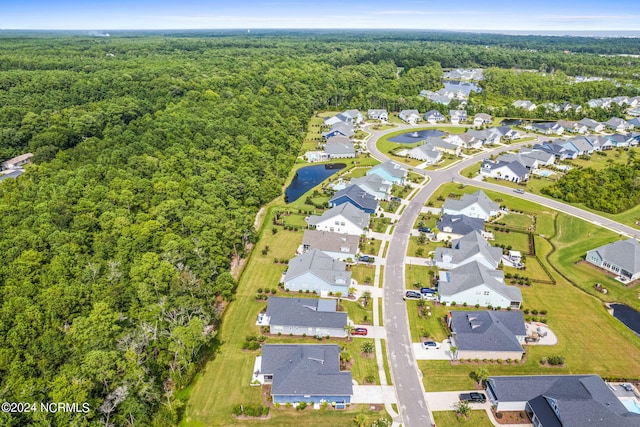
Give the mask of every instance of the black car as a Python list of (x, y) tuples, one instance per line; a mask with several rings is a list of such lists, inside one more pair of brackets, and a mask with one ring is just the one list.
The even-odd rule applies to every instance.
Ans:
[(418, 292), (412, 291), (407, 291), (403, 299), (409, 299), (420, 300), (422, 299), (422, 295)]
[(393, 196), (391, 198), (390, 196), (390, 201), (395, 202), (400, 202), (401, 200), (401, 198)]
[(363, 255), (362, 257), (361, 255), (358, 259), (360, 262), (373, 263), (375, 262), (375, 258), (373, 256)]
[(486, 401), (486, 396), (482, 393), (476, 392), (473, 392), (469, 393), (463, 393), (459, 395), (459, 399), (462, 401), (471, 402), (481, 403), (485, 403)]
[(422, 227), (418, 228), (418, 231), (422, 233), (429, 233), (431, 232), (431, 228), (425, 227)]

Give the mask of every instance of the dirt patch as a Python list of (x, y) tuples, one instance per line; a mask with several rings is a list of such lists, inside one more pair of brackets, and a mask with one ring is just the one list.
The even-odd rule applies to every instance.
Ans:
[(231, 260), (231, 265), (230, 272), (234, 279), (238, 280), (249, 258), (249, 254), (250, 254), (253, 248), (253, 244), (249, 243), (246, 247), (246, 254), (247, 254), (245, 258), (241, 258), (234, 255)]
[(511, 411), (495, 412), (495, 410), (492, 410), (495, 419), (498, 424), (530, 424), (531, 420), (525, 411)]

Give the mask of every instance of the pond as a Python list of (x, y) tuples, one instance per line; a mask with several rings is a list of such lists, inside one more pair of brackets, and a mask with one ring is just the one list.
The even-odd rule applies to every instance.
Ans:
[(637, 335), (640, 336), (640, 313), (634, 309), (626, 305), (622, 304), (610, 304), (610, 306), (613, 310), (613, 316), (623, 323)]
[(298, 170), (294, 178), (285, 191), (285, 199), (286, 203), (290, 203), (300, 198), (305, 193), (329, 177), (345, 167), (346, 165), (342, 163), (335, 163), (331, 164), (328, 164), (309, 166), (304, 167)]
[(475, 83), (471, 82), (464, 82), (452, 80), (443, 80), (444, 89), (448, 91), (461, 91), (464, 95), (468, 96), (472, 92), (482, 92), (482, 88)]
[(413, 143), (418, 142), (424, 140), (428, 137), (439, 137), (445, 135), (445, 133), (441, 131), (437, 130), (423, 130), (417, 131), (407, 132), (389, 139), (389, 141), (399, 143)]

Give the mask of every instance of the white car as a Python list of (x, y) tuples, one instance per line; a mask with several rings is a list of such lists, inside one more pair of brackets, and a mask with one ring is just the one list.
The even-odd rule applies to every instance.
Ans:
[(440, 346), (437, 342), (433, 341), (423, 341), (422, 344), (423, 349), (427, 350), (434, 349), (439, 349), (440, 347)]

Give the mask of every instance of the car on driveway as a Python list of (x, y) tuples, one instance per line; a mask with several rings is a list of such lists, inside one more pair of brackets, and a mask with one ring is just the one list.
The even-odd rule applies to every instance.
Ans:
[(419, 232), (424, 233), (431, 233), (431, 228), (427, 227), (419, 227), (418, 230)]
[(422, 297), (421, 293), (414, 291), (408, 291), (404, 294), (406, 295), (402, 298), (405, 300), (409, 299), (412, 300), (420, 300), (423, 298)]
[(368, 263), (374, 263), (375, 261), (375, 257), (366, 255), (363, 255), (358, 258), (358, 261)]
[(438, 349), (440, 348), (439, 344), (434, 341), (423, 341), (422, 344), (423, 349), (427, 350), (432, 349)]
[(624, 389), (629, 392), (633, 392), (633, 390), (634, 390), (632, 385), (628, 383), (622, 383), (621, 386)]
[(471, 402), (481, 403), (485, 403), (486, 401), (486, 396), (482, 393), (476, 392), (473, 392), (469, 393), (463, 393), (459, 395), (459, 399), (462, 401)]
[(354, 335), (360, 335), (365, 336), (368, 334), (368, 330), (366, 328), (358, 327), (353, 330), (351, 334)]
[(398, 197), (392, 196), (391, 198), (390, 196), (390, 201), (393, 202), (401, 202), (402, 199)]

